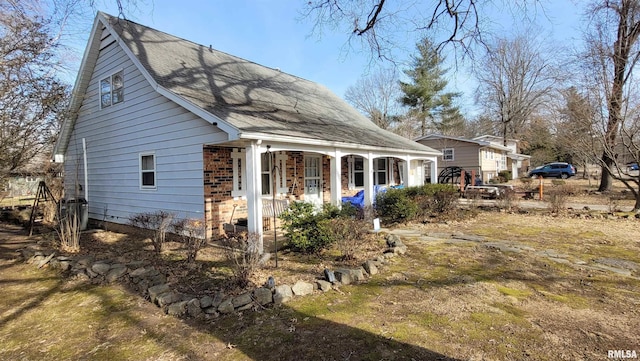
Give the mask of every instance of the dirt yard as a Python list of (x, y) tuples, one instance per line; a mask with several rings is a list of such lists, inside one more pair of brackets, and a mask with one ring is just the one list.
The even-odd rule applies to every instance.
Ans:
[[(121, 360), (601, 360), (607, 360), (610, 349), (640, 353), (640, 256), (639, 219), (608, 216), (578, 210), (555, 216), (546, 211), (508, 212), (480, 210), (476, 217), (460, 221), (395, 226), (391, 231), (401, 236), (409, 253), (392, 261), (364, 283), (295, 299), (285, 305), (202, 320), (182, 320), (167, 316), (125, 285), (94, 285), (63, 277), (49, 269), (39, 269), (16, 260), (14, 250), (32, 241), (50, 242), (51, 235), (28, 240), (18, 229), (4, 225), (0, 237), (0, 282), (4, 291), (0, 303), (0, 359)], [(198, 294), (233, 288), (228, 282), (231, 271), (218, 247), (208, 247), (199, 255), (196, 266), (186, 264), (179, 244), (175, 243), (155, 263), (163, 266), (169, 280), (184, 292)], [(81, 251), (110, 259), (153, 259), (151, 242), (134, 233), (128, 234), (115, 229), (85, 233)], [(338, 265), (335, 252), (316, 257), (281, 251), (277, 270), (272, 262), (253, 276), (252, 283), (260, 285), (272, 274), (278, 283), (293, 283), (296, 279), (312, 280), (320, 276), (324, 268)], [(382, 237), (369, 243), (366, 253), (373, 254), (383, 248)]]

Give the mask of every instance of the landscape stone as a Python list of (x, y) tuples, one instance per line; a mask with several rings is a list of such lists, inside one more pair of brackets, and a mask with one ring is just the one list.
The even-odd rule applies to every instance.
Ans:
[(392, 251), (390, 252), (385, 252), (384, 255), (385, 259), (389, 259), (394, 257), (395, 255), (396, 254)]
[(62, 271), (66, 271), (70, 269), (71, 269), (72, 265), (72, 261), (64, 260), (63, 261), (59, 261), (59, 267)]
[(319, 289), (324, 292), (330, 291), (332, 287), (330, 282), (323, 280), (316, 280), (316, 283)]
[(148, 292), (150, 299), (152, 303), (156, 303), (156, 298), (160, 295), (162, 294), (170, 291), (170, 286), (167, 284), (163, 284), (159, 285), (156, 285), (149, 288), (148, 287)]
[(406, 254), (407, 250), (407, 246), (403, 245), (398, 245), (392, 248), (394, 253), (401, 255), (402, 255)]
[(178, 316), (179, 317), (185, 315), (185, 314), (187, 310), (187, 301), (180, 301), (182, 302), (177, 302), (169, 305), (166, 309), (167, 314), (174, 316)]
[(282, 285), (276, 286), (275, 291), (273, 298), (274, 299), (274, 303), (278, 304), (285, 303), (292, 299), (293, 295), (293, 294), (292, 290), (290, 286), (285, 284), (286, 285)]
[(246, 305), (252, 302), (253, 301), (251, 293), (247, 292), (233, 298), (232, 300), (233, 306), (234, 308), (238, 308)]
[(89, 255), (84, 255), (77, 258), (76, 259), (76, 263), (79, 265), (87, 267), (93, 262), (94, 258), (93, 256)]
[(219, 291), (215, 293), (212, 302), (212, 307), (216, 307), (216, 308), (222, 303), (225, 298), (225, 294)]
[(333, 271), (330, 270), (325, 268), (323, 272), (326, 280), (331, 283), (335, 283), (336, 281), (335, 275)]
[(390, 234), (386, 236), (386, 243), (388, 247), (394, 247), (399, 244), (403, 244), (402, 243), (399, 236), (394, 234)]
[(108, 264), (103, 262), (99, 262), (101, 263), (96, 263), (92, 265), (90, 269), (96, 273), (100, 275), (106, 275), (107, 273), (111, 268), (112, 267)]
[(217, 314), (218, 310), (217, 311), (217, 307), (206, 307), (208, 308), (204, 308), (204, 312), (208, 315), (210, 315)]
[(128, 269), (126, 267), (122, 266), (120, 267), (112, 268), (107, 274), (105, 277), (106, 282), (112, 283), (126, 274)]
[(143, 268), (145, 267), (140, 267), (130, 272), (130, 276), (133, 277), (143, 277), (146, 275), (147, 269)]
[(350, 271), (346, 269), (339, 269), (335, 271), (335, 273), (336, 279), (340, 282), (345, 285), (351, 284), (354, 280), (352, 279)]
[(224, 314), (228, 314), (233, 312), (234, 311), (234, 307), (232, 302), (233, 298), (229, 297), (221, 302), (217, 309), (220, 313)]
[(187, 302), (186, 306), (187, 312), (190, 316), (194, 317), (198, 317), (202, 315), (203, 312), (201, 306), (200, 300), (196, 298), (195, 298), (188, 301)]
[(271, 290), (266, 288), (258, 288), (253, 291), (253, 295), (256, 301), (261, 305), (265, 305), (273, 302), (273, 294)]
[(314, 285), (310, 283), (304, 281), (298, 280), (291, 288), (293, 292), (294, 295), (299, 296), (304, 296), (313, 293), (314, 287)]
[(212, 306), (213, 302), (213, 298), (207, 295), (208, 296), (203, 296), (200, 300), (199, 299), (201, 308), (205, 309)]
[(181, 295), (176, 292), (172, 291), (171, 291), (160, 294), (156, 297), (156, 301), (157, 305), (161, 307), (175, 303), (182, 300), (182, 299)]
[(374, 275), (378, 273), (378, 269), (375, 262), (371, 260), (367, 260), (363, 265), (364, 270), (369, 274), (372, 275)]

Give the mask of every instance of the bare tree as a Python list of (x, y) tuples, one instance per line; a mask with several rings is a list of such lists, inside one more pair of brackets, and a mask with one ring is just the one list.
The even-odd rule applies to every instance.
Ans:
[(587, 179), (589, 175), (587, 171), (588, 165), (597, 163), (597, 153), (602, 154), (602, 148), (597, 140), (594, 136), (594, 124), (596, 120), (596, 110), (587, 95), (580, 93), (575, 86), (562, 91), (563, 103), (558, 110), (558, 123), (556, 126), (556, 141), (559, 152), (564, 154), (566, 158), (570, 158), (573, 163), (578, 164), (583, 171), (583, 179)]
[(525, 36), (518, 36), (512, 39), (498, 38), (490, 45), (486, 54), (477, 70), (477, 76), (479, 84), (476, 101), (485, 108), (486, 113), (493, 117), (500, 125), (505, 146), (508, 137), (517, 138), (519, 133), (535, 112), (539, 110), (554, 90), (558, 80), (557, 71), (547, 54), (541, 42), (537, 39)]
[(398, 84), (399, 80), (397, 71), (393, 68), (387, 68), (378, 70), (367, 76), (362, 76), (355, 85), (348, 87), (345, 93), (345, 99), (358, 110), (365, 114), (377, 125), (383, 129), (389, 129), (393, 122), (402, 111), (401, 106), (398, 100), (401, 96), (401, 92)]
[(492, 22), (490, 15), (498, 13), (504, 17), (504, 11), (495, 11), (498, 6), (503, 10), (507, 8), (514, 14), (520, 14), (527, 18), (528, 7), (538, 7), (539, 0), (496, 1), (492, 0), (446, 0), (424, 1), (348, 0), (309, 0), (303, 12), (303, 17), (311, 20), (314, 25), (313, 33), (322, 34), (326, 28), (343, 32), (349, 36), (349, 42), (357, 41), (370, 50), (372, 55), (380, 59), (393, 60), (392, 51), (400, 47), (406, 41), (408, 32), (422, 36), (426, 33), (432, 36), (442, 34), (436, 46), (438, 52), (444, 44), (454, 44), (456, 50), (460, 48), (464, 54), (471, 54), (474, 44), (483, 43), (483, 35), (488, 31), (488, 25)]
[(0, 177), (25, 166), (33, 159), (51, 146), (54, 140), (61, 116), (65, 109), (70, 87), (55, 77), (59, 61), (57, 50), (59, 46), (56, 29), (51, 18), (43, 17), (33, 2), (12, 0), (0, 3), (0, 100)]
[(605, 121), (603, 125), (603, 144), (605, 149), (602, 154), (600, 162), (602, 166), (602, 170), (599, 191), (610, 191), (612, 184), (612, 169), (617, 166), (613, 155), (607, 149), (615, 149), (621, 126), (625, 120), (625, 111), (628, 106), (629, 85), (633, 78), (633, 70), (640, 56), (638, 41), (640, 34), (640, 0), (597, 0), (592, 2), (588, 10), (587, 15), (590, 27), (586, 35), (587, 50), (584, 58), (586, 67), (595, 79), (598, 86), (597, 93), (593, 92), (592, 96), (600, 108), (604, 109), (602, 115)]

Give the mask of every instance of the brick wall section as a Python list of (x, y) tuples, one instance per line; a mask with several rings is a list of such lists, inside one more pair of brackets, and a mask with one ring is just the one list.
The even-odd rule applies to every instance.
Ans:
[[(248, 217), (246, 200), (240, 199), (234, 199), (231, 195), (233, 188), (233, 165), (231, 156), (232, 148), (227, 147), (205, 146), (203, 150), (204, 164), (204, 182), (205, 216), (210, 225), (212, 235), (221, 235), (224, 223), (229, 223), (233, 213), (233, 221)], [(287, 155), (287, 177), (288, 197), (296, 199), (304, 199), (304, 153), (297, 151), (289, 151)], [(330, 189), (331, 183), (330, 156), (322, 156), (323, 172), (322, 171), (323, 201), (330, 202)], [(343, 197), (354, 195), (357, 191), (348, 189), (348, 169), (347, 156), (343, 156), (341, 160), (341, 188)], [(399, 180), (397, 164), (393, 170)]]
[[(222, 231), (222, 225), (229, 222), (232, 214), (234, 219), (243, 218), (247, 218), (247, 205), (246, 200), (236, 199), (235, 201), (231, 195), (233, 188), (233, 173), (231, 153), (232, 148), (221, 147), (205, 146), (203, 150), (204, 160), (204, 187), (205, 209), (205, 216), (210, 225), (212, 235), (219, 235)], [(237, 206), (234, 213), (234, 204), (238, 205)]]

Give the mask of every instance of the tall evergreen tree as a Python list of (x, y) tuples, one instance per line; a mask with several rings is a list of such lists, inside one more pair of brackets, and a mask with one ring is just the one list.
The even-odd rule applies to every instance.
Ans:
[(401, 99), (403, 104), (409, 106), (416, 117), (421, 123), (421, 134), (425, 135), (428, 128), (432, 128), (439, 132), (449, 132), (461, 118), (458, 108), (453, 105), (453, 100), (461, 95), (458, 93), (444, 92), (448, 82), (444, 77), (448, 70), (442, 68), (443, 59), (428, 38), (424, 38), (417, 45), (418, 55), (413, 57), (413, 68), (403, 71), (409, 78), (411, 82), (400, 82), (401, 89), (404, 94)]

